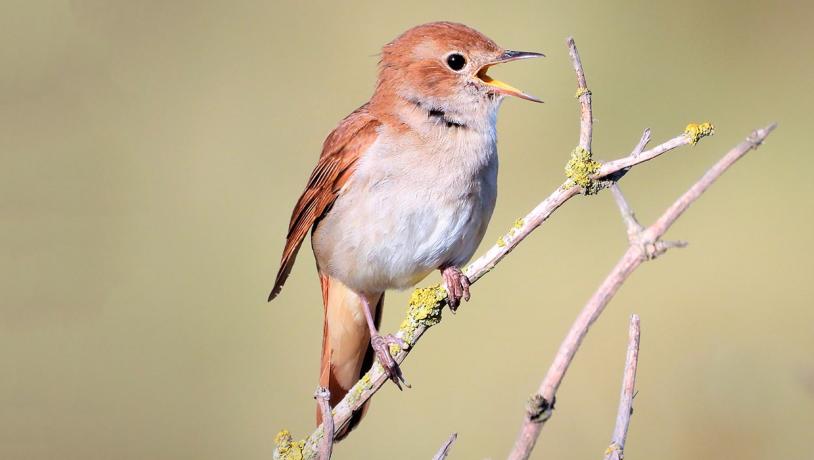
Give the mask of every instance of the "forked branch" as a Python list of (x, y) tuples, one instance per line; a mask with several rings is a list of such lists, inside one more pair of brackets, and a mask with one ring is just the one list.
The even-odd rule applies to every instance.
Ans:
[(654, 224), (644, 229), (639, 230), (629, 206), (619, 190), (614, 193), (626, 222), (631, 243), (629, 247), (581, 311), (559, 348), (554, 360), (536, 392), (530, 399), (532, 403), (527, 410), (515, 444), (508, 458), (512, 460), (527, 459), (533, 449), (542, 427), (550, 417), (557, 391), (577, 351), (589, 329), (621, 286), (641, 263), (655, 258), (674, 247), (683, 247), (686, 243), (660, 240), (679, 216), (733, 164), (747, 153), (759, 146), (777, 125), (773, 124), (754, 132), (745, 140), (734, 147), (726, 154), (697, 182), (671, 205)]
[[(649, 130), (645, 132), (636, 148), (629, 155), (601, 164), (591, 158), (592, 119), (591, 100), (580, 58), (573, 40), (569, 38), (568, 43), (571, 60), (577, 74), (578, 88), (577, 94), (580, 104), (580, 140), (566, 169), (568, 179), (524, 217), (516, 220), (511, 229), (499, 239), (497, 243), (465, 269), (464, 273), (473, 284), (491, 270), (522, 241), (543, 223), (565, 202), (577, 195), (594, 193), (616, 181), (629, 169), (679, 147), (697, 142), (700, 138), (713, 133), (710, 124), (692, 124), (681, 134), (649, 150), (643, 150), (650, 137)], [(427, 329), (440, 321), (442, 309), (446, 302), (446, 290), (438, 285), (429, 288), (417, 289), (412, 295), (407, 317), (395, 335), (410, 345), (407, 350), (392, 350), (395, 360), (401, 364)], [(607, 279), (591, 302), (597, 316), (621, 283), (640, 262), (641, 257), (654, 257), (671, 245), (658, 240), (675, 219), (664, 218), (642, 233), (641, 244), (633, 245), (613, 271), (619, 278)], [(333, 424), (337, 432), (349, 422), (351, 415), (379, 390), (388, 379), (380, 364), (376, 363), (333, 409)], [(561, 374), (547, 379), (532, 399), (534, 408), (544, 415), (553, 407), (553, 396), (576, 349), (570, 351), (562, 349), (551, 369)], [(280, 432), (274, 458), (284, 458), (283, 453), (295, 449), (305, 459), (315, 458), (324, 433), (332, 433), (321, 424), (306, 440), (294, 442), (287, 431)], [(546, 416), (532, 417), (532, 423), (524, 428), (523, 435), (518, 440), (524, 439), (529, 453)], [(680, 215), (704, 190), (692, 189), (693, 194), (672, 209)], [(757, 146), (774, 126), (757, 131), (748, 148)], [(586, 329), (596, 319), (591, 312), (584, 310), (579, 320)], [(567, 340), (572, 340), (571, 345), (577, 347), (585, 334), (572, 331)], [(706, 186), (715, 180), (712, 176)], [(648, 250), (647, 241), (653, 247)]]

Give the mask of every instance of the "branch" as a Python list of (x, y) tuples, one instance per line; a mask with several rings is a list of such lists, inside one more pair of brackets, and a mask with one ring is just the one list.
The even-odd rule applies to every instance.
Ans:
[(544, 423), (550, 417), (556, 392), (581, 343), (591, 326), (598, 318), (611, 299), (630, 275), (642, 262), (654, 259), (673, 247), (682, 247), (686, 243), (664, 241), (660, 239), (680, 215), (719, 177), (736, 161), (751, 150), (757, 148), (775, 128), (775, 123), (754, 132), (744, 141), (734, 147), (722, 158), (697, 182), (671, 206), (664, 213), (654, 224), (635, 235), (630, 246), (581, 311), (562, 343), (555, 358), (535, 395), (531, 397), (532, 405), (526, 414), (514, 447), (509, 456), (510, 460), (528, 459)]
[[(582, 77), (578, 77), (578, 95), (581, 107), (581, 125), (580, 142), (567, 169), (569, 178), (524, 217), (516, 220), (511, 229), (499, 239), (497, 243), (464, 270), (472, 285), (493, 268), (521, 242), (544, 222), (565, 202), (577, 195), (593, 193), (617, 179), (616, 175), (683, 145), (694, 144), (701, 138), (712, 133), (711, 125), (688, 125), (685, 132), (647, 151), (641, 151), (639, 146), (629, 155), (601, 165), (590, 158), (591, 126), (591, 99), (585, 81), (576, 47), (571, 38), (568, 48), (573, 48), (572, 63)], [(407, 350), (392, 350), (396, 363), (402, 363), (428, 328), (440, 322), (442, 309), (446, 302), (447, 293), (439, 284), (428, 288), (416, 289), (411, 296), (407, 316), (395, 336), (405, 341), (409, 346)], [(333, 409), (335, 431), (339, 431), (349, 423), (352, 414), (357, 410), (379, 390), (388, 379), (380, 363), (375, 362), (370, 370), (352, 387), (348, 393)], [(324, 428), (321, 424), (306, 440), (286, 444), (278, 442), (275, 455), (290, 444), (300, 449), (305, 460), (315, 458)], [(283, 430), (277, 438), (291, 441), (290, 433)], [(578, 158), (579, 148), (587, 155)], [(649, 138), (649, 131), (644, 134)]]
[(580, 57), (574, 41), (573, 37), (568, 37), (566, 41), (569, 48), (569, 56), (576, 73), (578, 87), (576, 95), (580, 103), (580, 128), (579, 147), (589, 152), (591, 151), (592, 135), (592, 124), (593, 120), (592, 115), (591, 92), (588, 88)]
[(315, 393), (314, 396), (317, 401), (322, 414), (323, 428), (325, 433), (330, 433), (330, 436), (323, 436), (319, 446), (317, 460), (330, 460), (332, 454), (334, 427), (333, 418), (330, 406), (330, 392), (327, 388), (319, 387)]
[(629, 339), (619, 405), (612, 441), (605, 454), (605, 460), (622, 460), (624, 456), (624, 449), (631, 416), (633, 412), (632, 405), (634, 394), (635, 382), (638, 360), (640, 337), (640, 323), (638, 315), (634, 314), (631, 318), (629, 332)]
[(432, 460), (442, 460), (446, 459), (453, 444), (457, 438), (457, 433), (452, 433), (451, 435), (444, 443), (438, 451), (434, 456)]
[(617, 183), (613, 183), (610, 188), (615, 201), (620, 210), (621, 215), (626, 227), (629, 242), (634, 243), (637, 236), (641, 234), (643, 228), (635, 216), (635, 214), (622, 194), (620, 189)]

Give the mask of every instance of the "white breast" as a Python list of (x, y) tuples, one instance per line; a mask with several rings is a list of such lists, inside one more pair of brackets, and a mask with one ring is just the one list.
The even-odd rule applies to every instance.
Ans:
[(490, 129), (484, 131), (446, 127), (430, 136), (413, 134), (395, 133), (383, 127), (379, 137), (363, 155), (354, 173), (332, 208), (317, 228), (312, 238), (314, 250), (320, 269), (337, 278), (357, 292), (373, 293), (411, 287), (434, 270), (446, 265), (460, 266), (470, 259), (482, 239), (495, 204), (498, 163), (493, 122)]

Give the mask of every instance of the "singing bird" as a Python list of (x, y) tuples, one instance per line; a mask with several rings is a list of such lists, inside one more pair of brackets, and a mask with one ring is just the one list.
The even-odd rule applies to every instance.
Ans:
[[(448, 304), (454, 312), (462, 299), (469, 301), (469, 281), (459, 267), (470, 259), (482, 239), (495, 206), (497, 187), (496, 115), (505, 94), (538, 102), (542, 101), (486, 74), (496, 64), (543, 56), (539, 53), (506, 50), (478, 31), (459, 23), (435, 22), (412, 27), (382, 48), (377, 84), (372, 99), (344, 118), (324, 142), (322, 153), (293, 212), (279, 270), (269, 301), (279, 294), (309, 228), (322, 289), (324, 320), (320, 385), (329, 388), (333, 407), (372, 364), (375, 356), (397, 387), (406, 381), (389, 351), (390, 345), (408, 346), (392, 335), (383, 336), (378, 333), (385, 290), (410, 288), (435, 270), (440, 270), (448, 295)], [(345, 436), (362, 418), (366, 407), (355, 413), (350, 423), (338, 430), (337, 438)], [(322, 423), (319, 410), (316, 423)]]

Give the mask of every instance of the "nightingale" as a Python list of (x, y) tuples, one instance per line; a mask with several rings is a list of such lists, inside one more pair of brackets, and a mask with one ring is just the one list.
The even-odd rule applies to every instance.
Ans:
[[(436, 269), (440, 271), (448, 296), (448, 305), (454, 313), (462, 300), (470, 300), (469, 281), (459, 268), (471, 258), (484, 235), (496, 202), (498, 162), (496, 146), (496, 115), (506, 94), (535, 102), (542, 101), (486, 74), (496, 64), (543, 56), (539, 53), (506, 50), (478, 31), (459, 23), (435, 22), (411, 28), (383, 47), (378, 68), (378, 79), (372, 99), (344, 118), (324, 142), (321, 155), (292, 214), (280, 266), (269, 301), (278, 295), (291, 269), (298, 251), (309, 229), (322, 290), (324, 317), (319, 385), (329, 388), (333, 407), (377, 359), (391, 380), (401, 389), (401, 384), (409, 386), (389, 350), (391, 344), (405, 349), (407, 344), (393, 336), (378, 334), (385, 290), (410, 288)], [(336, 438), (341, 439), (359, 423), (367, 408), (365, 404), (344, 427), (337, 427)], [(321, 413), (317, 409), (317, 424), (321, 423)]]

